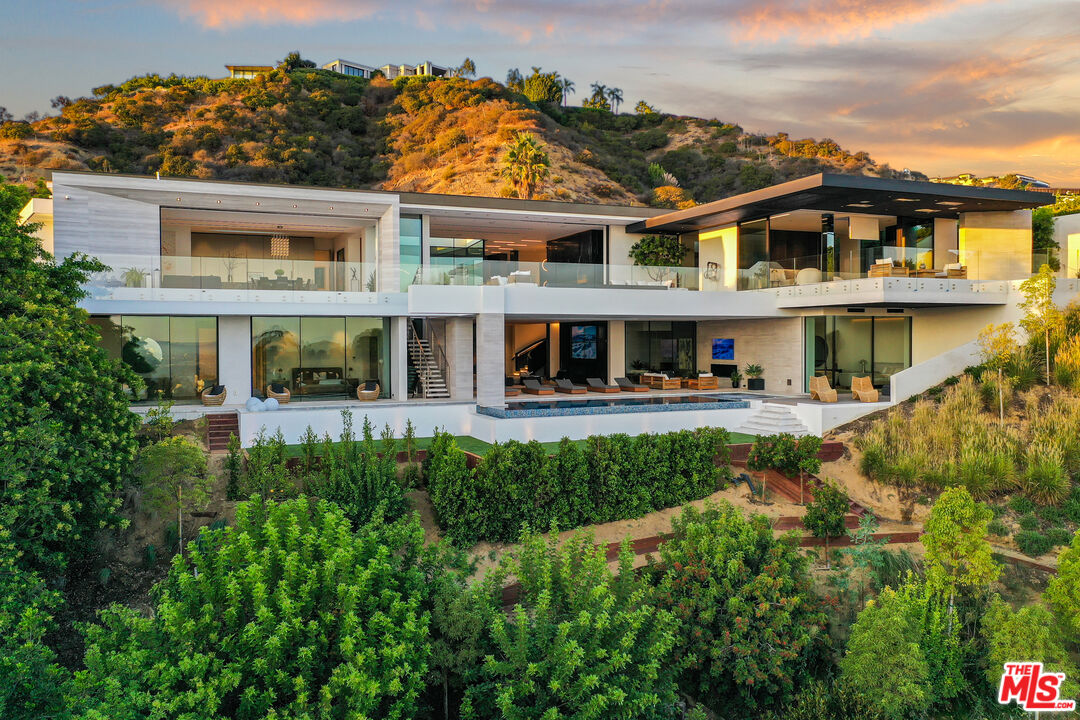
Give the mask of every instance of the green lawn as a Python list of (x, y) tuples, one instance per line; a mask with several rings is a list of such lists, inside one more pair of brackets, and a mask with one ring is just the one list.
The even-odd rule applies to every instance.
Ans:
[[(468, 452), (478, 455), (485, 455), (491, 444), (471, 436), (455, 436), (458, 447)], [(754, 436), (736, 432), (729, 432), (730, 444), (749, 443), (754, 441)], [(417, 450), (427, 450), (432, 441), (433, 437), (421, 437), (416, 439)], [(301, 457), (301, 444), (287, 445), (287, 453), (289, 457)], [(546, 442), (540, 444), (550, 453), (554, 453), (559, 446), (560, 442)], [(583, 445), (586, 440), (577, 440), (578, 445)]]

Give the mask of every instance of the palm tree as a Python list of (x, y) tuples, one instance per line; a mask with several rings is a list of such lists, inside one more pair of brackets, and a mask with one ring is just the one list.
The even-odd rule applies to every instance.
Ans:
[(455, 75), (459, 77), (464, 77), (468, 78), (475, 77), (476, 73), (476, 67), (474, 62), (467, 56), (463, 61), (462, 65), (455, 70)]
[(504, 167), (502, 173), (516, 189), (519, 198), (531, 199), (539, 183), (547, 176), (549, 163), (548, 153), (543, 149), (531, 133), (519, 132), (509, 144), (503, 161)]
[(615, 87), (606, 90), (606, 94), (612, 105), (612, 110), (614, 114), (618, 114), (618, 106), (623, 100), (623, 93), (621, 89)]
[(567, 96), (575, 92), (575, 83), (567, 78), (562, 78), (560, 83), (562, 91), (563, 107), (567, 106), (568, 102)]

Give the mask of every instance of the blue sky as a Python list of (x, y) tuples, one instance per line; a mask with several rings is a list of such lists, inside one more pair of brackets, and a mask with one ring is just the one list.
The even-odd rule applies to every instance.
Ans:
[(867, 150), (876, 160), (933, 174), (1028, 172), (1063, 185), (1080, 186), (1080, 1), (1067, 0), (597, 0), (583, 4), (560, 0), (461, 0), (404, 4), (353, 0), (213, 0), (104, 2), (48, 0), (31, 3), (0, 0), (4, 29), (0, 50), (0, 102), (18, 117), (33, 110), (48, 112), (51, 97), (84, 95), (92, 87), (149, 72), (222, 76), (225, 63), (272, 63), (294, 48), (321, 64), (339, 56), (373, 65), (423, 61), (454, 65), (469, 55), (481, 74), (503, 80), (509, 67), (555, 69), (577, 83), (576, 104), (593, 81), (623, 88), (627, 109), (643, 98), (664, 111), (714, 117), (757, 131), (832, 138), (851, 150)]

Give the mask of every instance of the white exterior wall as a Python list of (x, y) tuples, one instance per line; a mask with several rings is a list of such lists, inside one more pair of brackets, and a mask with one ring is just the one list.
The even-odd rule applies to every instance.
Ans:
[(449, 374), (447, 384), (452, 400), (471, 400), (473, 396), (473, 320), (470, 316), (465, 318), (448, 318), (445, 324), (445, 351)]
[(242, 405), (252, 396), (252, 345), (250, 317), (244, 316), (218, 316), (218, 382), (227, 388), (227, 403)]
[[(749, 363), (760, 364), (764, 370), (765, 388), (766, 392), (786, 394), (803, 392), (804, 355), (803, 348), (803, 321), (801, 317), (788, 318), (706, 321), (698, 323), (697, 335), (698, 353), (697, 359), (699, 369), (708, 368), (713, 362), (737, 364), (745, 379), (745, 366)], [(734, 338), (735, 361), (712, 361), (712, 338)]]

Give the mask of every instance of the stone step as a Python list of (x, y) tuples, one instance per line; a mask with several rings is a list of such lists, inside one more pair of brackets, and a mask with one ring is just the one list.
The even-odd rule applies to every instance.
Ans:
[(753, 435), (772, 435), (782, 433), (800, 436), (808, 433), (808, 429), (788, 407), (783, 405), (765, 403), (757, 413), (746, 420), (736, 431)]

